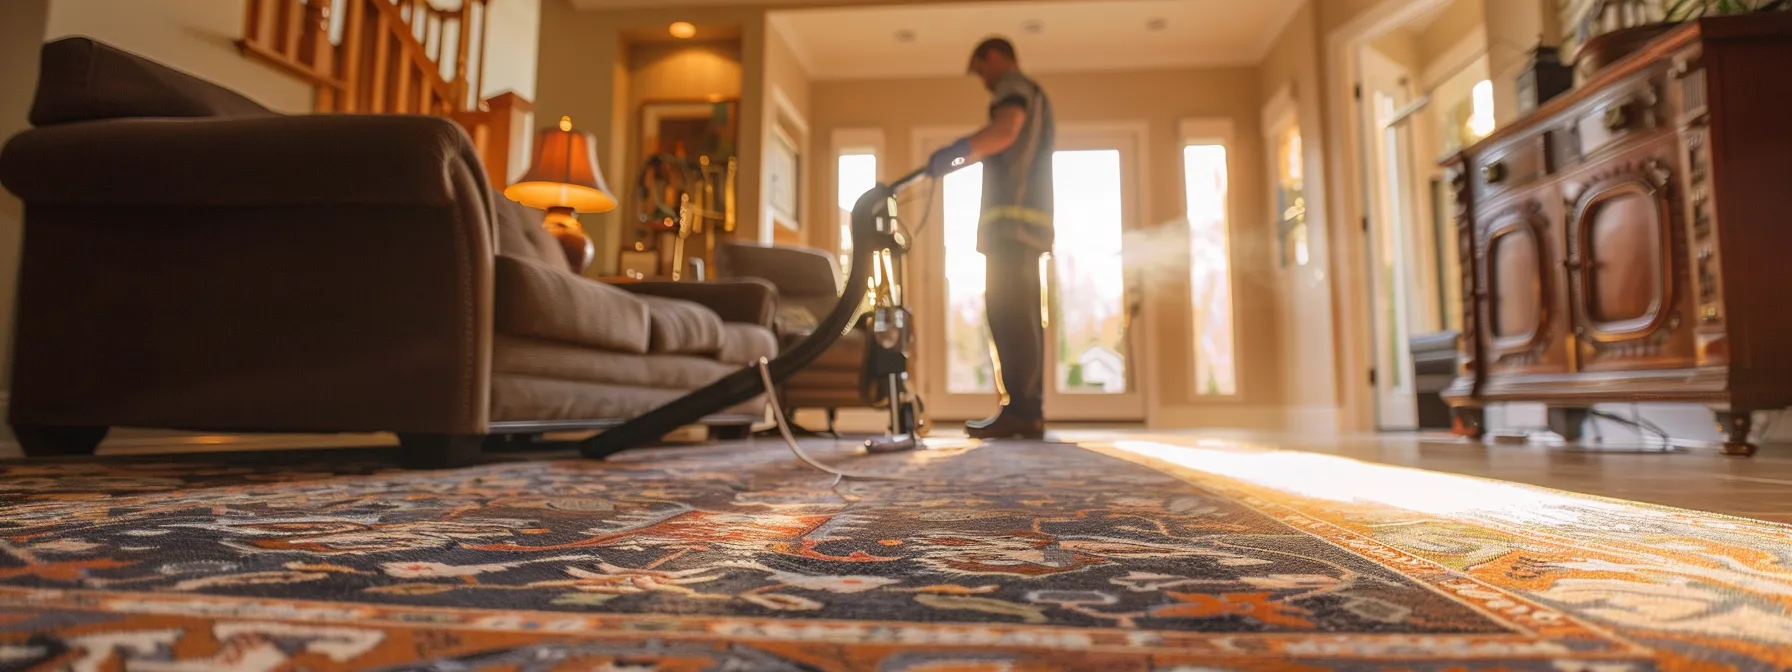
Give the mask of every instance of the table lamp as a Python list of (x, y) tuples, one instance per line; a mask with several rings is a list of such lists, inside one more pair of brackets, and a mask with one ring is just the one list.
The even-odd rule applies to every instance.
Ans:
[(537, 136), (535, 160), (524, 178), (504, 189), (505, 196), (524, 205), (547, 210), (543, 225), (561, 243), (573, 272), (582, 273), (592, 260), (595, 252), (594, 244), (581, 228), (575, 213), (601, 213), (617, 208), (617, 201), (608, 188), (595, 160), (594, 139), (590, 133), (573, 130), (570, 117), (562, 117), (557, 128), (543, 128)]

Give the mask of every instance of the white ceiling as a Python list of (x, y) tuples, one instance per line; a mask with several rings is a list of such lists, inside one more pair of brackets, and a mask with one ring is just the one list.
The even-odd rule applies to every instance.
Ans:
[[(1256, 64), (1297, 9), (1301, 0), (1082, 0), (1058, 2), (989, 2), (790, 10), (772, 13), (773, 26), (790, 41), (812, 77), (818, 80), (963, 75), (971, 49), (985, 37), (999, 33), (1013, 41), (1024, 68), (1032, 72), (1069, 72)], [(903, 31), (912, 32), (912, 42), (897, 39)], [(1161, 30), (1147, 28), (1154, 20), (1163, 22)]]

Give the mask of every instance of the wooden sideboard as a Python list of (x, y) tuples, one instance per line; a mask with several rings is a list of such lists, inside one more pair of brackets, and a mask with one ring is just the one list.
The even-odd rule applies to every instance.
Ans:
[(1463, 294), (1462, 374), (1445, 393), (1457, 433), (1478, 437), (1485, 433), (1484, 405), (1509, 401), (1546, 402), (1552, 429), (1574, 440), (1595, 403), (1650, 401), (1701, 403), (1713, 408), (1726, 437), (1725, 453), (1751, 455), (1752, 412), (1792, 406), (1792, 16), (1776, 14), (1708, 19), (1686, 25), (1591, 77), (1582, 85), (1444, 162), (1454, 190)]

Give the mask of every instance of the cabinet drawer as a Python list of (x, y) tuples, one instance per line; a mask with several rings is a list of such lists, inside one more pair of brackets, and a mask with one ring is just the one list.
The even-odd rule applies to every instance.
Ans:
[(1577, 159), (1594, 158), (1601, 154), (1644, 139), (1661, 126), (1663, 120), (1669, 118), (1664, 109), (1662, 89), (1666, 75), (1666, 68), (1659, 68), (1620, 85), (1577, 108), (1571, 113), (1569, 128), (1571, 139), (1570, 154)]
[(1547, 175), (1548, 171), (1547, 150), (1547, 134), (1539, 134), (1521, 137), (1489, 148), (1473, 157), (1474, 168), (1471, 178), (1477, 203), (1485, 203), (1494, 198), (1525, 186)]

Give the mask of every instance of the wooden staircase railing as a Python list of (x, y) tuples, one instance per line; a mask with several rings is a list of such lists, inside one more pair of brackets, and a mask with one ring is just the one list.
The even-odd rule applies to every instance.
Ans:
[(491, 0), (247, 0), (244, 36), (238, 45), (246, 55), (279, 67), (314, 84), (317, 112), (422, 114), (451, 117), (462, 123), (475, 140), (494, 186), (506, 184), (513, 153), (526, 150), (528, 102), (512, 94), (488, 100), (481, 99)]

